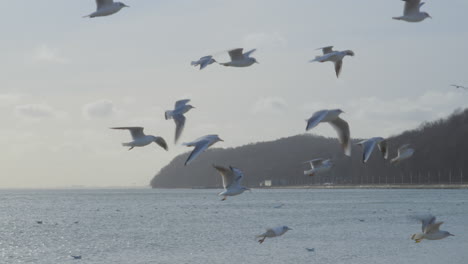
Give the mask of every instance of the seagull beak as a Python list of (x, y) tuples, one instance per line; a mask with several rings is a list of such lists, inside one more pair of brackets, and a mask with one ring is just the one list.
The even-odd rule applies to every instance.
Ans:
[(224, 142), (224, 140), (222, 139), (220, 139), (218, 140)]

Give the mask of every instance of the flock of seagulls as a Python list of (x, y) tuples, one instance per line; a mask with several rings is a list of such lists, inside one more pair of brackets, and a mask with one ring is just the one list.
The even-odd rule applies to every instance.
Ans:
[[(316, 111), (307, 121), (306, 131), (309, 131), (321, 123), (329, 123), (336, 131), (345, 155), (351, 156), (351, 141), (349, 124), (339, 116), (344, 112), (340, 109), (325, 110)], [(211, 55), (205, 56), (196, 61), (192, 61), (191, 65), (197, 67), (201, 70), (212, 64), (216, 63), (228, 67), (248, 67), (259, 62), (252, 56), (256, 49), (244, 52), (242, 47), (228, 51), (231, 61), (219, 63)], [(216, 165), (212, 165), (222, 176), (224, 191), (218, 194), (223, 197), (223, 202), (229, 196), (236, 196), (250, 189), (241, 185), (244, 174), (240, 169), (229, 166), (228, 168)], [(130, 131), (133, 141), (121, 144), (130, 150), (136, 147), (144, 147), (154, 142), (167, 151), (169, 146), (162, 137), (143, 134), (144, 127), (113, 127), (113, 129)], [(183, 131), (186, 121), (185, 114), (194, 107), (188, 104), (191, 100), (185, 99), (176, 102), (173, 110), (165, 111), (165, 120), (173, 119), (176, 125), (174, 142), (177, 143)], [(422, 225), (422, 233), (414, 234), (411, 238), (418, 243), (423, 239), (433, 240), (440, 239), (453, 235), (448, 232), (438, 230), (442, 222), (435, 222), (435, 216), (427, 219), (421, 219)], [(333, 50), (333, 45), (321, 48), (323, 55), (317, 57), (309, 62), (333, 62), (337, 79), (340, 75), (343, 64), (343, 59), (347, 56), (352, 56), (356, 54), (351, 50), (337, 51)], [(420, 22), (428, 18), (433, 18), (426, 12), (421, 12), (420, 7), (425, 4), (419, 0), (402, 0), (405, 2), (403, 15), (392, 19), (410, 22)], [(182, 145), (194, 148), (183, 165), (188, 165), (202, 153), (215, 143), (223, 140), (216, 134), (204, 136)], [(388, 141), (381, 137), (374, 137), (357, 143), (363, 147), (362, 162), (366, 164), (377, 145), (384, 158), (388, 159)], [(110, 0), (96, 0), (96, 11), (86, 16), (90, 18), (106, 16), (115, 14), (128, 5)], [(304, 171), (304, 175), (313, 176), (331, 170), (333, 166), (333, 160), (318, 158), (306, 162), (311, 164), (311, 170)], [(287, 226), (274, 227), (257, 236), (259, 244), (264, 242), (266, 238), (271, 238), (281, 236), (291, 229)], [(406, 144), (399, 147), (397, 156), (391, 160), (391, 164), (396, 164), (411, 157), (416, 151)], [(468, 88), (458, 85), (451, 85), (455, 88), (468, 90)], [(72, 256), (77, 259), (82, 256)], [(306, 249), (311, 252), (315, 249)]]

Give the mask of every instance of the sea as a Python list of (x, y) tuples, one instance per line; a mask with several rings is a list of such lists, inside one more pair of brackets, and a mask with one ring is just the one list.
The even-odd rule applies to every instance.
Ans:
[[(266, 263), (270, 264), (331, 263), (359, 263), (464, 264), (468, 263), (468, 190), (437, 190), (307, 189), (256, 189), (222, 201), (216, 189), (68, 189), (64, 190), (0, 190), (0, 263), (64, 264), (69, 263), (126, 264), (167, 263), (174, 264), (215, 264)], [(410, 239), (411, 234), (421, 231), (421, 226), (415, 217), (430, 214), (437, 216), (437, 220), (445, 222), (440, 228), (456, 235), (442, 240), (415, 242)], [(258, 243), (255, 236), (264, 232), (267, 228), (285, 225), (293, 229), (282, 236), (265, 240), (263, 244)], [(71, 256), (82, 256), (76, 260)]]

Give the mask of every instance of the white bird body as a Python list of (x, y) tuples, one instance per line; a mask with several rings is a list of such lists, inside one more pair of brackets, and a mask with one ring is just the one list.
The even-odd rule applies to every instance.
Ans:
[(219, 141), (224, 141), (217, 135), (206, 135), (191, 142), (185, 143), (183, 143), (183, 145), (191, 147), (195, 147), (193, 151), (191, 152), (184, 165), (188, 165), (189, 164), (199, 155), (207, 149), (214, 144)]
[(328, 47), (318, 48), (323, 50), (323, 55), (321, 56), (316, 56), (316, 58), (308, 62), (321, 62), (321, 63), (329, 61), (334, 63), (335, 67), (336, 76), (339, 77), (342, 68), (343, 60), (344, 57), (350, 55), (348, 56), (353, 56), (355, 55), (353, 51), (349, 50), (341, 51), (333, 51), (333, 46), (326, 46)]
[(397, 157), (393, 158), (391, 161), (392, 164), (395, 164), (404, 160), (408, 159), (413, 156), (413, 155), (415, 151), (414, 149), (409, 147), (409, 144), (404, 144), (406, 145), (403, 145), (398, 148), (398, 152)]
[(166, 150), (168, 150), (168, 147), (165, 141), (162, 137), (157, 137), (150, 135), (145, 135), (143, 132), (144, 128), (142, 127), (114, 127), (110, 129), (127, 130), (129, 130), (132, 136), (133, 140), (133, 141), (125, 143), (122, 143), (123, 146), (127, 146), (131, 148), (129, 150), (133, 149), (135, 147), (143, 147), (148, 145), (154, 142)]
[(376, 145), (377, 145), (379, 149), (382, 153), (385, 159), (388, 159), (388, 144), (386, 140), (384, 138), (380, 137), (375, 137), (368, 139), (360, 142), (357, 144), (363, 147), (363, 160), (362, 158), (363, 163), (366, 163), (370, 157)]
[(260, 244), (263, 243), (266, 238), (271, 238), (280, 236), (284, 234), (289, 230), (293, 230), (292, 229), (286, 226), (280, 226), (278, 227), (267, 229), (265, 233), (261, 234), (256, 236), (256, 238), (262, 238), (258, 241)]
[(314, 176), (317, 174), (323, 173), (329, 171), (333, 166), (333, 164), (331, 160), (329, 159), (314, 159), (303, 163), (310, 163), (311, 167), (311, 169), (306, 171), (304, 171), (304, 175), (313, 176)]
[(96, 11), (89, 15), (84, 17), (91, 17), (89, 18), (97, 17), (106, 16), (114, 14), (118, 12), (123, 8), (128, 6), (120, 2), (115, 2), (112, 0), (96, 0), (96, 3), (97, 7)]
[(183, 99), (185, 100), (180, 100), (175, 103), (175, 105), (174, 110), (169, 110), (165, 112), (165, 118), (166, 120), (173, 119), (176, 125), (175, 138), (175, 143), (177, 142), (184, 128), (186, 119), (184, 115), (187, 112), (193, 108), (196, 108), (191, 105), (186, 104), (191, 100), (189, 99)]
[(436, 218), (434, 216), (430, 216), (425, 218), (419, 219), (421, 221), (422, 225), (422, 233), (417, 233), (412, 235), (411, 238), (413, 241), (414, 239), (416, 243), (422, 242), (420, 241), (424, 239), (431, 240), (439, 240), (445, 238), (449, 236), (455, 236), (449, 232), (439, 230), (440, 226), (444, 222), (435, 222)]
[(235, 196), (241, 194), (246, 190), (250, 190), (250, 189), (241, 185), (241, 182), (244, 177), (243, 172), (239, 169), (232, 167), (226, 168), (219, 166), (213, 165), (213, 167), (222, 175), (224, 191), (220, 193), (219, 192), (219, 196), (224, 196), (223, 201), (226, 200), (227, 196)]
[(420, 1), (422, 0), (403, 0), (405, 3), (404, 11), (402, 16), (397, 17), (393, 17), (393, 19), (398, 20), (402, 20), (408, 22), (420, 22), (427, 18), (433, 18), (426, 12), (422, 12), (421, 13), (420, 8), (425, 3)]
[(197, 67), (195, 66), (200, 66), (200, 71), (209, 65), (210, 65), (216, 62), (216, 61), (211, 55), (209, 56), (205, 56), (201, 58), (197, 61), (193, 61), (192, 60), (191, 65)]
[(330, 124), (336, 131), (338, 135), (338, 137), (346, 155), (349, 156), (351, 155), (351, 149), (350, 132), (348, 123), (339, 117), (339, 115), (344, 112), (340, 109), (332, 109), (330, 110), (321, 110), (314, 113), (310, 118), (306, 120), (307, 122), (306, 131), (310, 130), (316, 126), (320, 123), (326, 122)]
[(251, 50), (245, 53), (243, 53), (243, 49), (241, 48), (237, 48), (239, 49), (233, 49), (228, 52), (231, 59), (231, 61), (229, 62), (223, 63), (219, 63), (224, 66), (239, 67), (246, 67), (250, 66), (255, 63), (258, 63), (256, 59), (252, 57), (250, 57), (251, 54), (257, 50), (255, 49)]

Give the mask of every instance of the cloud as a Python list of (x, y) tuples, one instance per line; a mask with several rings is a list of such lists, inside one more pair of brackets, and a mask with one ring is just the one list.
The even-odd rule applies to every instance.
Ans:
[(24, 105), (19, 105), (15, 107), (15, 111), (17, 115), (23, 118), (32, 119), (57, 118), (61, 118), (66, 116), (66, 113), (62, 111), (54, 109), (54, 108), (46, 104), (26, 104)]
[(9, 106), (17, 104), (23, 96), (24, 95), (16, 94), (0, 94), (0, 107)]
[(245, 36), (244, 37), (242, 42), (244, 46), (244, 47), (255, 48), (262, 48), (277, 47), (286, 45), (287, 41), (286, 40), (281, 34), (277, 32), (269, 33), (262, 32), (260, 33), (252, 33)]
[(253, 113), (278, 113), (283, 111), (287, 108), (287, 104), (285, 100), (283, 98), (279, 97), (264, 97), (266, 98), (261, 98), (254, 103), (253, 110), (252, 108)]
[(60, 55), (58, 51), (49, 47), (46, 45), (42, 45), (36, 49), (34, 53), (34, 59), (37, 61), (51, 63), (59, 64), (63, 64), (70, 63), (68, 59)]
[(109, 118), (114, 116), (117, 112), (117, 111), (112, 101), (106, 99), (102, 99), (94, 102), (89, 103), (83, 106), (82, 111), (82, 113), (85, 119), (96, 119)]

